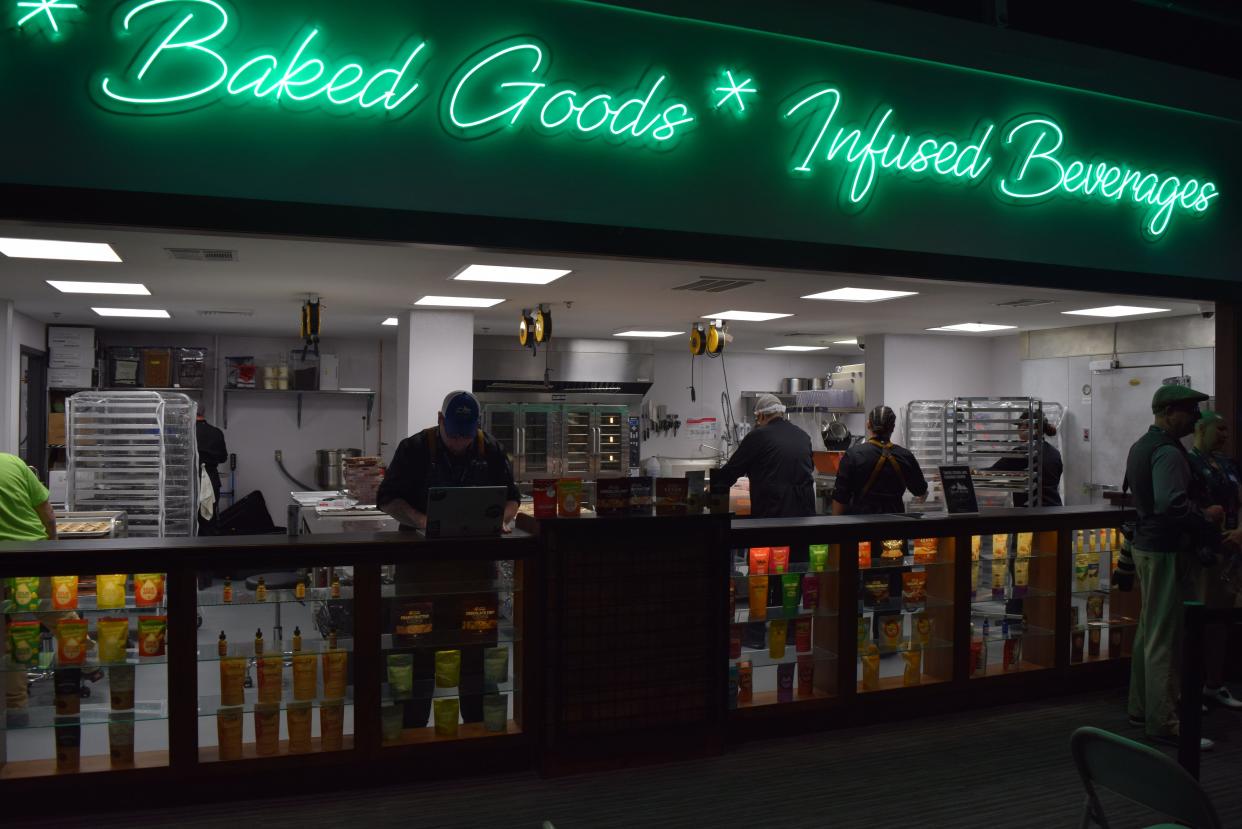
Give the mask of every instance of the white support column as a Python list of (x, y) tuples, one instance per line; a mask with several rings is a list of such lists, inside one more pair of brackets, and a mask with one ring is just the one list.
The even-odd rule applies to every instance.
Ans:
[(395, 442), (435, 424), (441, 403), (448, 393), (457, 389), (471, 390), (473, 376), (473, 350), (474, 336), (473, 313), (466, 311), (429, 311), (415, 310), (399, 316), (397, 379), (397, 435), (392, 436)]
[(0, 451), (18, 455), (19, 432), (20, 370), (20, 347), (16, 323), (16, 314), (12, 300), (0, 300)]

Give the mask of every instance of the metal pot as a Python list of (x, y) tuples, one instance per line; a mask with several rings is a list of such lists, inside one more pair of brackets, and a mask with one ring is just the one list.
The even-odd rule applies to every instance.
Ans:
[(795, 394), (800, 391), (812, 390), (813, 380), (810, 378), (784, 378), (781, 383), (781, 393), (787, 395)]
[(826, 378), (822, 376), (811, 378), (811, 390), (823, 390), (827, 388), (830, 381)]
[(342, 460), (346, 457), (360, 457), (363, 453), (357, 449), (322, 449), (316, 451), (316, 484), (321, 490), (328, 491), (340, 490), (343, 486)]

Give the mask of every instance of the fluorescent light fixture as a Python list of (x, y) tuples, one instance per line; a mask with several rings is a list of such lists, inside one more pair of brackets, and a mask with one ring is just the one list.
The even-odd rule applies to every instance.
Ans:
[(1167, 312), (1171, 309), (1120, 305), (1109, 306), (1062, 312), (1062, 314), (1095, 317), (1105, 317), (1112, 318), (1154, 313)]
[(572, 272), (570, 270), (542, 268), (487, 265), (475, 265), (467, 267), (452, 279), (459, 281), (469, 281), (532, 285), (546, 285)]
[(1015, 329), (1016, 326), (1008, 325), (977, 323), (963, 323), (926, 329), (930, 331), (956, 332), (973, 333), (984, 333), (1002, 330)]
[(833, 341), (833, 344), (840, 345), (849, 345), (854, 346), (858, 345), (858, 341), (855, 337), (850, 339), (841, 340), (837, 341)]
[(770, 347), (764, 350), (771, 351), (796, 352), (812, 352), (816, 351), (827, 350), (829, 346), (812, 346), (790, 345), (782, 345), (784, 346)]
[(120, 263), (122, 260), (108, 243), (91, 243), (34, 239), (0, 238), (0, 253), (12, 258), (103, 262)]
[(385, 319), (382, 323), (383, 326), (398, 326), (399, 322), (397, 317), (392, 317)]
[(166, 319), (171, 317), (168, 311), (156, 309), (135, 309), (113, 308), (103, 308), (97, 307), (92, 309), (96, 314), (102, 317), (156, 318), (161, 318)]
[(801, 297), (804, 299), (852, 302), (879, 302), (917, 295), (916, 292), (847, 287)]
[(715, 320), (724, 320), (754, 322), (763, 322), (792, 316), (792, 314), (729, 310), (703, 316), (704, 319)]
[(143, 284), (133, 283), (88, 282), (47, 280), (48, 284), (62, 293), (79, 294), (120, 295), (134, 295), (149, 296), (150, 292)]
[(440, 296), (430, 295), (421, 298), (414, 304), (421, 306), (433, 306), (467, 308), (488, 308), (501, 304), (507, 300), (501, 299), (466, 297)]
[(685, 332), (679, 331), (649, 330), (628, 330), (616, 333), (612, 336), (619, 337), (642, 338), (665, 338), (682, 335)]

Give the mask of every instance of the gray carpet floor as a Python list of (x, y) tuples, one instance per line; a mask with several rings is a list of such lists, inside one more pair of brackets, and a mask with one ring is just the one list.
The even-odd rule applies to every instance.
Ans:
[[(1120, 691), (1081, 697), (741, 745), (713, 759), (546, 780), (528, 772), (490, 778), (237, 802), (224, 802), (181, 809), (174, 814), (131, 812), (54, 821), (57, 827), (203, 827), (255, 825), (270, 829), (318, 827), (539, 827), (548, 820), (558, 829), (593, 827), (825, 827), (832, 829), (895, 827), (1010, 827), (1017, 829), (1077, 826), (1084, 795), (1068, 754), (1068, 736), (1079, 725), (1092, 725), (1137, 737), (1126, 721)], [(1205, 733), (1221, 740), (1215, 752), (1204, 755), (1202, 780), (1227, 827), (1242, 827), (1242, 714), (1214, 710), (1205, 720)], [(1155, 816), (1114, 797), (1104, 801), (1116, 829), (1158, 822)]]

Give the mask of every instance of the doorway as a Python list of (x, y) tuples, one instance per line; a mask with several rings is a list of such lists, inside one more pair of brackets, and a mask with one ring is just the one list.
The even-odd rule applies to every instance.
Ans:
[(18, 455), (30, 466), (35, 468), (41, 481), (48, 483), (47, 392), (47, 356), (45, 352), (23, 347), (20, 354), (19, 413), (19, 440)]

